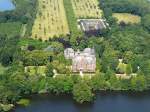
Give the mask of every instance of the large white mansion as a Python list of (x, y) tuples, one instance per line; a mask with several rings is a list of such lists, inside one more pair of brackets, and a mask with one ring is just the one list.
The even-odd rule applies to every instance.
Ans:
[(78, 50), (79, 51), (75, 51), (71, 48), (67, 48), (66, 50), (65, 48), (64, 55), (66, 59), (71, 59), (72, 61), (72, 71), (75, 72), (86, 72), (91, 73), (96, 71), (96, 61), (95, 50), (90, 48), (83, 49), (85, 50), (83, 51), (82, 52)]

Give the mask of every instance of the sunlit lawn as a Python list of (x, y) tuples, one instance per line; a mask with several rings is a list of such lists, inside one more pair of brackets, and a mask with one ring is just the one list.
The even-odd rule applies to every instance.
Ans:
[(128, 24), (128, 23), (135, 24), (142, 22), (141, 21), (141, 17), (139, 16), (128, 13), (114, 13), (113, 16), (114, 17), (118, 20), (118, 23), (122, 22), (122, 21)]
[(31, 75), (36, 75), (37, 74), (45, 76), (45, 74), (46, 66), (27, 66), (29, 67), (25, 67), (25, 72), (30, 74)]
[(3, 74), (5, 71), (6, 70), (8, 69), (0, 64), (0, 74)]

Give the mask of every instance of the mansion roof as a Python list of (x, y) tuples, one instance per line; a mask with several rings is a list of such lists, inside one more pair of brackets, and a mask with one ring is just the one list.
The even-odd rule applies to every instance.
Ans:
[(96, 61), (95, 50), (90, 48), (87, 48), (82, 51), (75, 51), (71, 48), (67, 48), (64, 52), (65, 58), (68, 59), (72, 59), (72, 68), (73, 72), (81, 72), (79, 71), (88, 72), (95, 72), (96, 66)]

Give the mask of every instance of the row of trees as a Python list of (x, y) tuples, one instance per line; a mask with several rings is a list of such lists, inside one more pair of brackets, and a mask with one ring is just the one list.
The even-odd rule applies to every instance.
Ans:
[[(114, 74), (109, 73), (103, 74), (105, 73), (100, 73), (94, 76), (93, 76), (91, 80), (89, 77), (81, 78), (80, 76), (76, 75), (60, 75), (54, 78), (52, 78), (53, 74), (52, 69), (54, 68), (50, 65), (48, 65), (48, 70), (46, 73), (46, 77), (41, 76), (37, 74), (33, 75), (25, 74), (23, 71), (23, 67), (20, 63), (15, 63), (5, 74), (0, 77), (2, 79), (0, 82), (1, 86), (0, 87), (1, 92), (0, 97), (0, 101), (5, 104), (9, 103), (13, 103), (17, 101), (24, 95), (28, 95), (34, 93), (39, 93), (44, 92), (59, 94), (72, 94), (74, 99), (79, 103), (89, 102), (94, 100), (94, 95), (95, 91), (102, 90), (129, 90), (142, 91), (146, 89), (147, 89), (147, 82), (145, 79), (144, 75), (139, 74), (137, 77), (133, 77), (130, 79), (117, 79)], [(109, 74), (109, 78), (107, 77)], [(18, 64), (17, 66), (15, 65)]]
[(17, 46), (18, 40), (19, 42), (19, 37), (17, 36), (13, 38), (9, 38), (5, 35), (0, 35), (0, 61), (2, 64), (2, 65), (6, 66), (10, 65), (13, 61), (13, 60), (17, 59), (19, 48)]
[(66, 13), (69, 26), (70, 32), (70, 41), (72, 45), (77, 45), (76, 40), (78, 39), (76, 38), (81, 38), (82, 34), (81, 30), (80, 32), (79, 29), (76, 27), (78, 26), (77, 19), (75, 16), (71, 1), (65, 0), (64, 1), (64, 5)]

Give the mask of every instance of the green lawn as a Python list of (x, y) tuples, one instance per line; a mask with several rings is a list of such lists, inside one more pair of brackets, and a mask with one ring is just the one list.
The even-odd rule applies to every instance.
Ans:
[(128, 13), (113, 13), (113, 17), (115, 17), (118, 21), (118, 23), (122, 22), (122, 21), (128, 24), (129, 23), (133, 24), (137, 24), (141, 22), (141, 17), (139, 16)]
[(35, 46), (36, 49), (43, 49), (45, 48), (50, 44), (47, 42), (48, 43), (44, 42), (30, 38), (21, 38), (18, 44), (20, 47), (25, 47), (29, 45), (31, 45)]
[[(31, 75), (39, 74), (45, 76), (45, 74), (46, 66), (36, 66), (38, 67), (34, 66), (27, 66), (29, 67), (25, 67), (25, 72), (30, 74)], [(37, 69), (37, 73), (36, 71)]]
[(0, 63), (0, 74), (3, 74), (4, 72), (7, 68), (2, 66)]
[(5, 23), (0, 23), (0, 32), (1, 34), (5, 34), (9, 36), (7, 37), (17, 36), (15, 35), (20, 35), (21, 27), (22, 29), (22, 24), (19, 22), (9, 22)]

